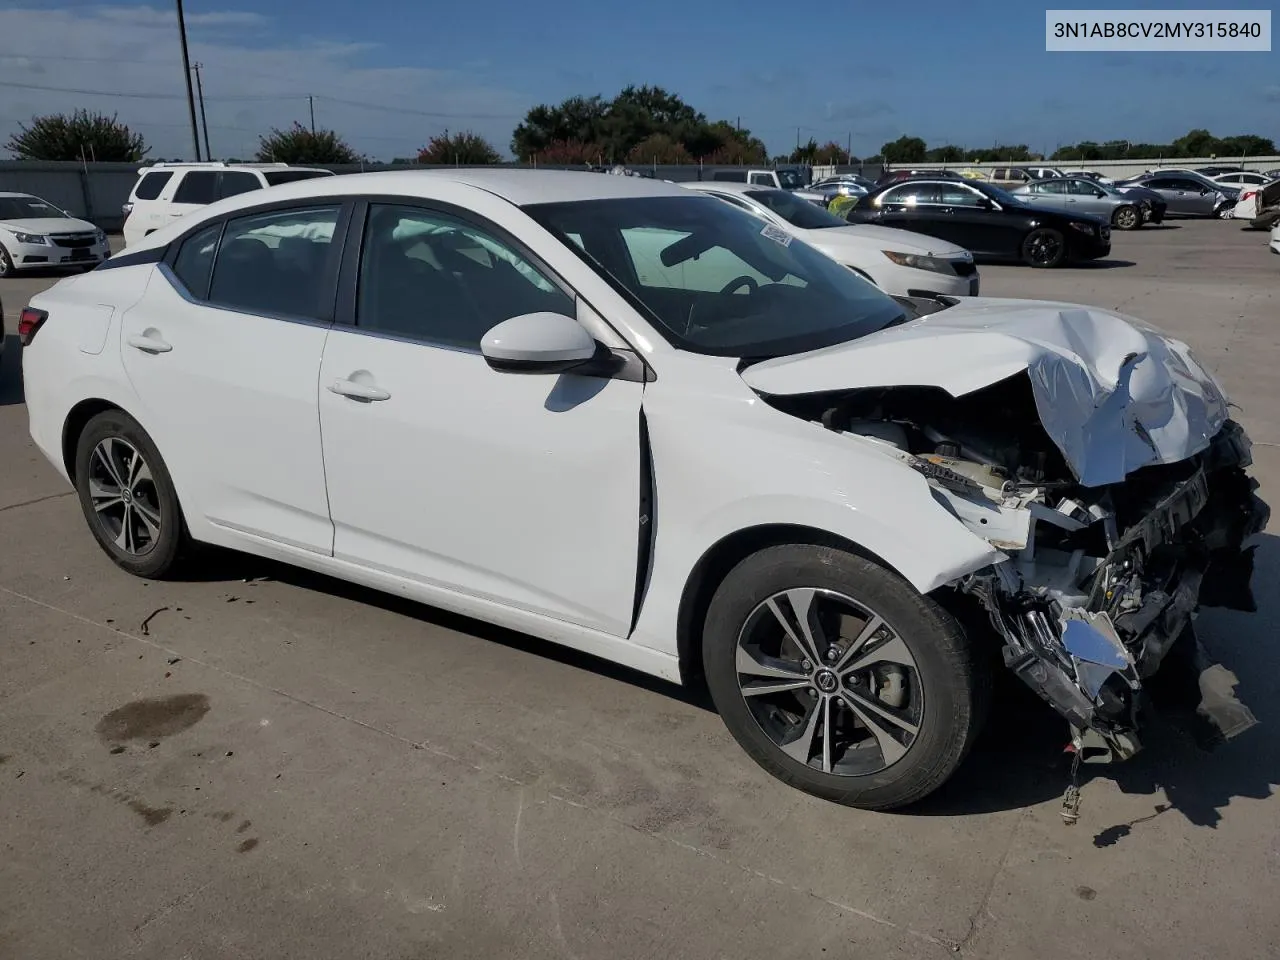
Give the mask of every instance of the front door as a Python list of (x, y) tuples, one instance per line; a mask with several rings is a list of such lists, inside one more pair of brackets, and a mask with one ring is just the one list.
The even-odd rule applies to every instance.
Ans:
[(545, 311), (576, 316), (574, 295), (495, 226), (423, 205), (369, 204), (358, 261), (347, 264), (355, 288), (347, 321), (334, 327), (325, 346), (320, 378), (320, 418), (336, 557), (434, 586), (622, 636), (629, 630), (636, 588), (641, 471), (640, 415), (642, 383), (576, 375), (542, 376), (495, 372), (478, 351), (482, 335), (512, 316)]
[(313, 206), (252, 214), (209, 225), (184, 240), (170, 259), (158, 266), (141, 300), (123, 314), (121, 348), (125, 370), (142, 404), (137, 414), (169, 464), (190, 519), (206, 521), (232, 533), (281, 542), (328, 555), (332, 542), (316, 404), (316, 385), (324, 343), (333, 312), (337, 254), (332, 240), (342, 216), (342, 205), (312, 201)]

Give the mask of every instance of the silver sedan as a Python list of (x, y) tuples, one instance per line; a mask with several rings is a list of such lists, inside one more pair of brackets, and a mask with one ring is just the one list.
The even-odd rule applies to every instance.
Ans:
[(1117, 229), (1128, 230), (1136, 229), (1144, 223), (1141, 205), (1134, 199), (1085, 177), (1062, 177), (1031, 182), (1014, 189), (1012, 193), (1031, 205), (1069, 212), (1085, 214), (1105, 219)]

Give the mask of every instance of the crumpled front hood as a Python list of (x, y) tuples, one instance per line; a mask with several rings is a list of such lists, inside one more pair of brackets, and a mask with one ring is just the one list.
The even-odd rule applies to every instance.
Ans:
[(806, 231), (804, 237), (807, 242), (827, 252), (828, 248), (833, 251), (843, 249), (860, 252), (892, 250), (896, 252), (964, 260), (973, 259), (967, 250), (951, 242), (904, 230), (874, 225), (851, 225), (844, 227), (833, 227)]
[(1127, 474), (1148, 464), (1177, 462), (1204, 450), (1228, 417), (1228, 400), (1219, 385), (1191, 354), (1187, 346), (1130, 317), (1092, 307), (1042, 301), (966, 298), (962, 303), (935, 314), (851, 342), (808, 353), (762, 361), (741, 373), (748, 385), (766, 395), (792, 395), (886, 386), (933, 386), (959, 397), (1024, 372), (1029, 375), (1040, 421), (1083, 486), (1099, 486), (1122, 481)]

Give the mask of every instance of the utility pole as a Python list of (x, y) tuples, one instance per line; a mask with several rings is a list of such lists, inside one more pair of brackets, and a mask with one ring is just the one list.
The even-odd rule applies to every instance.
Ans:
[(195, 102), (191, 74), (191, 69), (188, 51), (183, 4), (182, 0), (176, 0), (177, 16), (180, 35), (180, 41), (190, 118), (191, 129), (193, 140), (196, 161), (201, 161), (200, 139), (197, 124)]
[(852, 135), (849, 131), (847, 139), (847, 148), (846, 152), (847, 156), (847, 163), (852, 164), (852, 160), (851, 143)]
[(315, 133), (314, 97), (312, 95), (308, 95), (310, 119), (310, 129), (313, 137)]
[(796, 144), (796, 150), (799, 151), (800, 145), (800, 135), (801, 129), (798, 125), (797, 129)]
[(193, 66), (196, 79), (196, 87), (199, 103), (200, 117), (203, 130), (204, 139), (205, 159), (212, 160), (212, 154), (209, 137), (202, 87), (201, 72), (202, 64), (196, 62)]

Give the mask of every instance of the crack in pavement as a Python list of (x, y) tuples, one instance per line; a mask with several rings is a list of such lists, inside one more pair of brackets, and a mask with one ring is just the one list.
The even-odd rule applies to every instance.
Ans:
[(72, 490), (61, 493), (47, 495), (29, 500), (7, 505), (0, 507), (0, 513), (53, 500), (76, 495), (76, 491)]
[(999, 880), (1004, 873), (1012, 853), (1017, 834), (1031, 812), (1030, 808), (1024, 808), (1011, 826), (1004, 850), (992, 873), (977, 907), (969, 919), (969, 928), (964, 937), (950, 945), (952, 950), (957, 953), (962, 953), (984, 925), (984, 914), (994, 920), (989, 911), (989, 905)]
[[(107, 631), (213, 671), (225, 677), (278, 696), (448, 761), (461, 765), (477, 773), (523, 788), (534, 786), (528, 782), (471, 762), (424, 740), (416, 740), (268, 684), (167, 646), (148, 637), (133, 633), (111, 624), (104, 624), (71, 610), (1, 585), (0, 592), (98, 629)], [(547, 798), (574, 808), (585, 810), (650, 839), (663, 842), (803, 896), (807, 896), (851, 916), (893, 929), (907, 936), (956, 952), (974, 934), (974, 919), (970, 917), (970, 929), (963, 940), (957, 941), (929, 934), (826, 897), (815, 891), (730, 859), (704, 848), (632, 824), (601, 808), (548, 791)], [(1012, 846), (1012, 833), (1009, 844), (974, 917), (984, 909)]]

